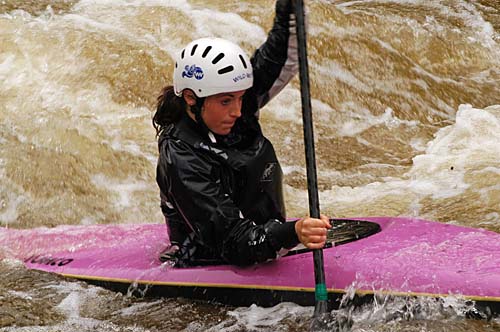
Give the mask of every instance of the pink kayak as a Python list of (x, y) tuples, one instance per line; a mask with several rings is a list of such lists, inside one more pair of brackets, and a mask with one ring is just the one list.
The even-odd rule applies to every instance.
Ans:
[[(24, 230), (0, 229), (0, 246), (8, 256), (23, 259), (27, 268), (45, 271), (88, 281), (121, 290), (127, 290), (131, 285), (147, 287), (149, 296), (179, 296), (202, 299), (234, 305), (249, 305), (253, 303), (263, 306), (269, 306), (286, 300), (303, 305), (313, 305), (315, 287), (312, 254), (307, 252), (286, 256), (274, 261), (242, 268), (228, 265), (207, 266), (188, 268), (174, 268), (159, 261), (159, 255), (168, 243), (165, 226), (161, 224), (125, 224), (119, 225), (65, 226)], [(353, 288), (359, 298), (368, 297), (378, 294), (387, 294), (396, 296), (457, 297), (476, 303), (481, 308), (496, 315), (500, 312), (500, 234), (489, 231), (409, 218), (372, 217), (362, 219), (380, 224), (381, 231), (366, 238), (325, 249), (324, 256), (326, 283), (330, 302), (334, 308), (342, 295)]]

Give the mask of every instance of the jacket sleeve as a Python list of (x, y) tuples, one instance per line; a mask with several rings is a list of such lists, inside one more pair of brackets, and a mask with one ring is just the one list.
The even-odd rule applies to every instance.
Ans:
[[(181, 141), (170, 140), (167, 144), (168, 162), (167, 167), (164, 171), (159, 170), (159, 182), (168, 183), (166, 194), (178, 213), (196, 235), (196, 240), (204, 247), (208, 248), (229, 264), (242, 265), (248, 265), (276, 258), (279, 251), (290, 248), (298, 244), (298, 240), (294, 226), (294, 222), (281, 222), (277, 220), (270, 220), (262, 225), (256, 225), (253, 221), (243, 217), (236, 204), (232, 201), (230, 193), (224, 192), (221, 183), (226, 178), (219, 175), (221, 171), (214, 168), (197, 153), (193, 153), (192, 148)], [(175, 167), (168, 167), (169, 164), (175, 164)]]
[(254, 74), (254, 91), (257, 97), (258, 104), (258, 108), (262, 107), (285, 87), (299, 70), (295, 17), (291, 0), (277, 0), (275, 8), (275, 16), (273, 26), (264, 44), (256, 50), (251, 60)]

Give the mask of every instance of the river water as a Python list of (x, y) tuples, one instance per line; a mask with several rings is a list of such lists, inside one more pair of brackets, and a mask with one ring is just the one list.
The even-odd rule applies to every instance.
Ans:
[[(309, 12), (309, 57), (321, 206), (322, 212), (335, 217), (376, 216), (412, 216), (500, 232), (500, 21), (500, 0), (402, 0), (324, 1), (307, 1)], [(190, 40), (205, 36), (219, 36), (235, 41), (250, 53), (264, 40), (273, 20), (273, 1), (128, 0), (0, 0), (0, 225), (13, 228), (51, 227), (64, 224), (93, 224), (162, 222), (155, 179), (156, 142), (151, 120), (157, 94), (171, 79), (173, 54)], [(152, 331), (307, 331), (314, 308), (285, 303), (272, 308), (250, 307), (230, 308), (180, 299), (155, 299), (126, 296), (82, 283), (26, 269), (8, 251), (0, 249), (0, 331)], [(336, 313), (351, 317), (354, 331), (500, 331), (500, 321), (478, 321), (463, 319), (463, 315), (427, 300), (383, 299), (361, 310), (346, 309)], [(274, 144), (285, 171), (285, 192), (289, 217), (307, 214), (307, 197), (298, 77), (260, 113), (264, 131)], [(402, 306), (420, 309), (401, 314)]]

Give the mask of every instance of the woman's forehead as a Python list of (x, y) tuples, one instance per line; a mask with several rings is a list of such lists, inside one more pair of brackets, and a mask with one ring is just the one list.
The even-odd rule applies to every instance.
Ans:
[(220, 93), (212, 96), (210, 96), (214, 98), (229, 97), (239, 97), (243, 95), (246, 91), (247, 90), (242, 90), (238, 91), (232, 92), (228, 92)]

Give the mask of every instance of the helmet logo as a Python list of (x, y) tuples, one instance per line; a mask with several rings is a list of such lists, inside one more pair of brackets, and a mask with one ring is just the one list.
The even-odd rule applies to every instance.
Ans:
[(237, 82), (242, 81), (248, 78), (249, 79), (251, 79), (253, 75), (252, 72), (247, 72), (249, 73), (242, 73), (237, 76), (233, 77), (233, 81), (236, 83), (239, 83)]
[(190, 78), (194, 77), (198, 80), (199, 80), (203, 79), (204, 75), (203, 70), (199, 67), (198, 67), (194, 64), (190, 66), (188, 65), (186, 65), (183, 73), (182, 74), (183, 79), (185, 77)]

